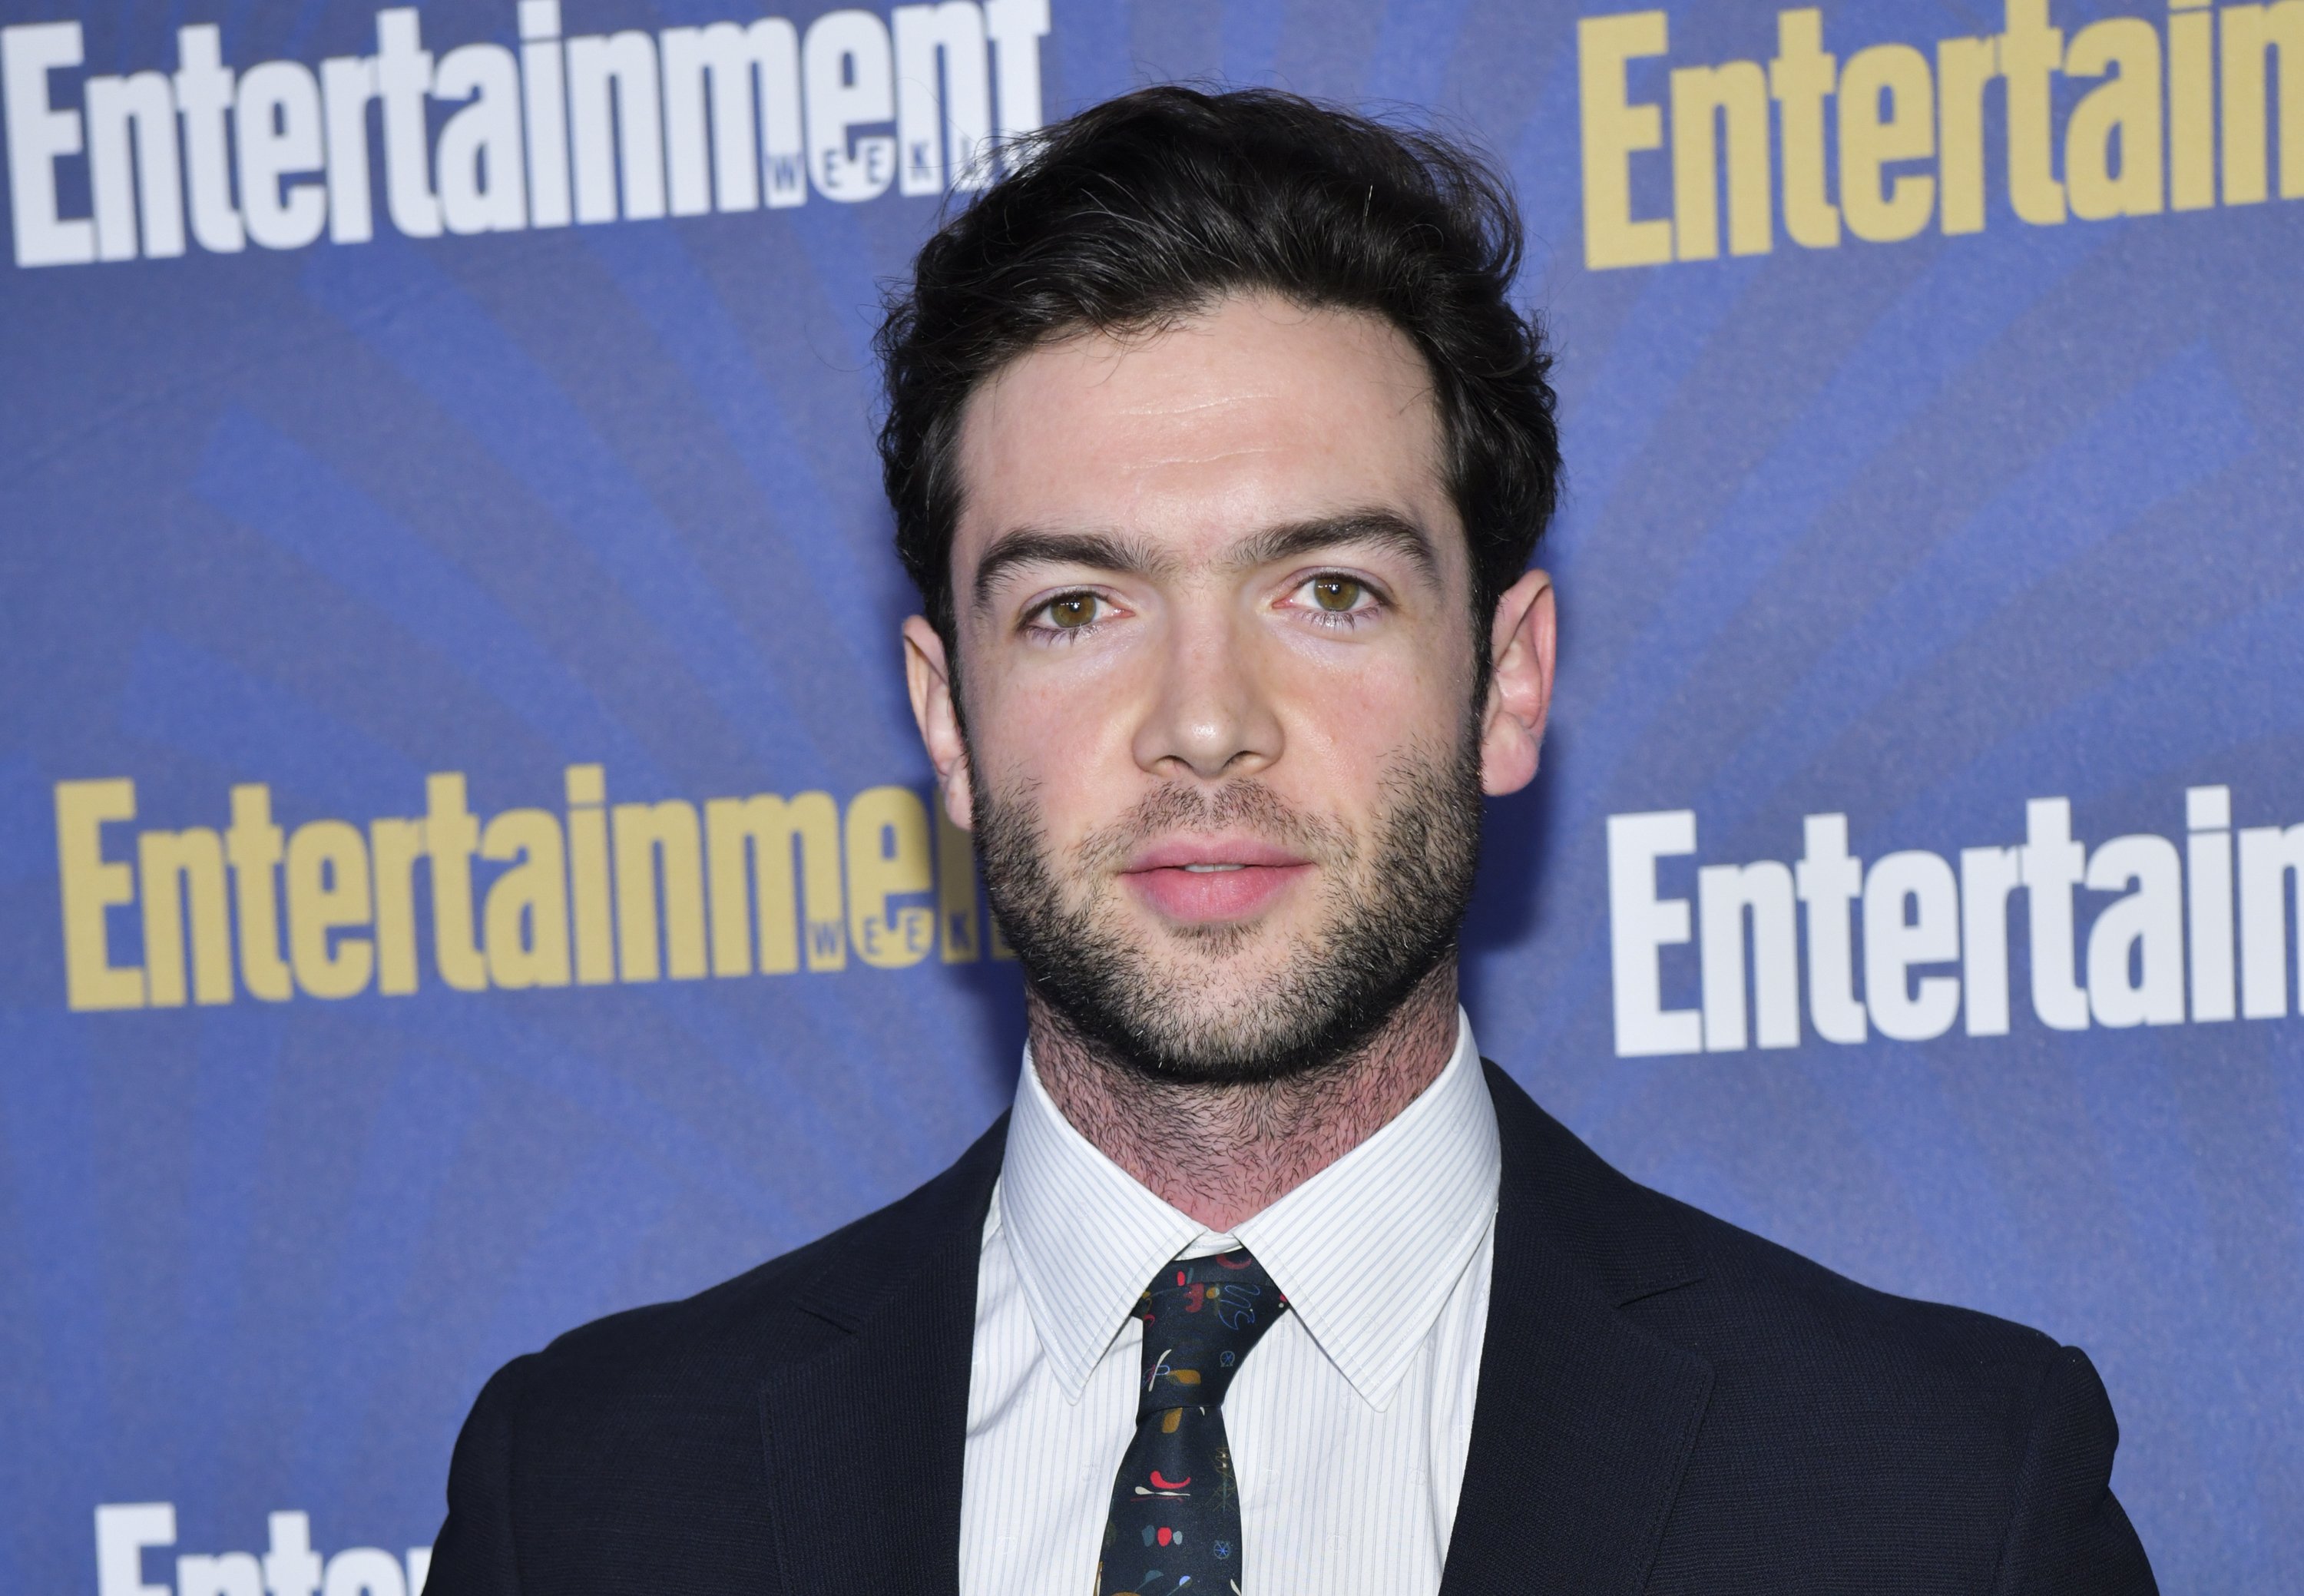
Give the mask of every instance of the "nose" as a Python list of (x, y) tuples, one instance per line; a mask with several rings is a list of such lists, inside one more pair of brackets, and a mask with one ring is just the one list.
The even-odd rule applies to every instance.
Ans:
[(1281, 724), (1258, 667), (1249, 628), (1218, 606), (1205, 613), (1176, 613), (1165, 651), (1158, 662), (1148, 709), (1133, 739), (1133, 754), (1141, 769), (1165, 777), (1195, 777), (1206, 780), (1257, 774), (1278, 760), (1283, 742)]

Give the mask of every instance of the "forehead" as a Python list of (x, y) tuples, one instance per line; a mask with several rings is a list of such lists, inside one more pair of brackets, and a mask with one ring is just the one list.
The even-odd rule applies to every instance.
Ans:
[(953, 553), (958, 580), (993, 536), (1014, 528), (1122, 530), (1167, 545), (1190, 563), (1252, 530), (1349, 509), (1393, 507), (1432, 529), (1444, 549), (1462, 542), (1438, 533), (1457, 524), (1441, 476), (1439, 422), (1427, 369), (1412, 344), (1388, 322), (1366, 313), (1310, 309), (1261, 295), (1231, 297), (1176, 327), (1135, 335), (1083, 335), (1036, 349), (1011, 362), (975, 393), (963, 416), (959, 451), (964, 503)]

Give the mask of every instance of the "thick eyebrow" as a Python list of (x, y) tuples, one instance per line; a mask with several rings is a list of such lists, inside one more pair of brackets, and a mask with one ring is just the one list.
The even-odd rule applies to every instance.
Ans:
[(1241, 540), (1227, 552), (1224, 564), (1236, 569), (1247, 569), (1356, 544), (1372, 544), (1391, 548), (1407, 556), (1427, 581), (1436, 587), (1442, 581), (1439, 559), (1429, 535), (1419, 523), (1394, 511), (1380, 508), (1367, 508), (1265, 529)]
[[(1381, 508), (1367, 508), (1266, 528), (1249, 535), (1225, 551), (1221, 563), (1226, 569), (1243, 570), (1356, 544), (1371, 544), (1392, 548), (1406, 556), (1427, 582), (1437, 587), (1442, 581), (1439, 560), (1429, 536), (1419, 524), (1397, 512)], [(977, 568), (973, 586), (974, 605), (979, 611), (989, 607), (1001, 578), (1012, 568), (1030, 565), (1071, 565), (1115, 575), (1159, 577), (1172, 574), (1179, 565), (1173, 555), (1141, 539), (1110, 533), (1021, 527), (997, 537)]]
[(979, 610), (989, 607), (999, 579), (1011, 568), (1029, 565), (1073, 565), (1116, 575), (1156, 576), (1171, 573), (1177, 564), (1173, 556), (1138, 539), (1097, 532), (1065, 532), (1027, 527), (1011, 530), (996, 539), (977, 568), (973, 587), (974, 604)]

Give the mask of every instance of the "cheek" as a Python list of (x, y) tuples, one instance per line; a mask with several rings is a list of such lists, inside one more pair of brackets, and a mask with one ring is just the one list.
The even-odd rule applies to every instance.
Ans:
[(1127, 698), (1125, 679), (1111, 675), (1102, 679), (1008, 680), (970, 705), (970, 749), (981, 772), (999, 794), (1027, 791), (1053, 842), (1069, 842), (1105, 820), (1136, 797), (1130, 735), (1137, 709)]
[(1469, 676), (1466, 663), (1433, 646), (1412, 646), (1335, 659), (1300, 654), (1283, 663), (1273, 677), (1290, 730), (1290, 749), (1312, 779), (1328, 783), (1338, 798), (1374, 785), (1388, 756), (1410, 749), (1435, 751), (1453, 744), (1468, 714)]

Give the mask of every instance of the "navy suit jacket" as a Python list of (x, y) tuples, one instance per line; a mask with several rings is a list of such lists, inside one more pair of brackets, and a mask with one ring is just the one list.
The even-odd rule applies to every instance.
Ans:
[[(1491, 1303), (1469, 1453), (1443, 1594), (1894, 1592), (2120, 1596), (2156, 1590), (2144, 1551), (2108, 1485), (2117, 1430), (2105, 1389), (2085, 1354), (2008, 1321), (1870, 1290), (1631, 1181), (1607, 1166), (1490, 1064), (1503, 1151)], [(951, 1593), (957, 1586), (963, 1450), (980, 1234), (1004, 1143), (1004, 1118), (944, 1174), (889, 1208), (697, 1297), (609, 1317), (508, 1364), (486, 1385), (457, 1443), (427, 1595)]]

